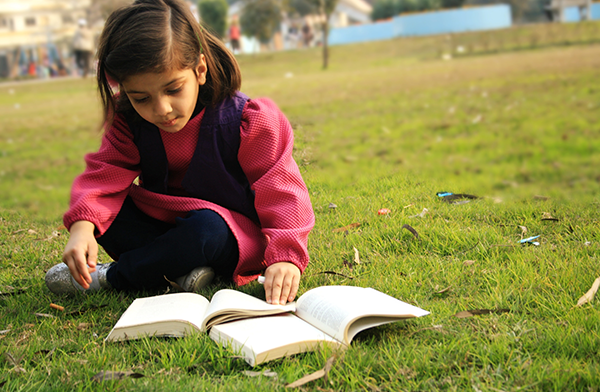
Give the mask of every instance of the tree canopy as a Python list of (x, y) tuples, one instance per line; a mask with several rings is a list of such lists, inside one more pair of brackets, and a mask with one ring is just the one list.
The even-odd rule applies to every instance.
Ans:
[(201, 0), (198, 4), (201, 19), (207, 27), (211, 29), (213, 33), (222, 38), (226, 36), (228, 4), (226, 0)]
[(245, 0), (243, 10), (240, 19), (240, 23), (243, 34), (250, 37), (254, 37), (262, 43), (268, 43), (275, 32), (280, 29), (280, 25), (282, 20), (282, 10), (277, 0)]

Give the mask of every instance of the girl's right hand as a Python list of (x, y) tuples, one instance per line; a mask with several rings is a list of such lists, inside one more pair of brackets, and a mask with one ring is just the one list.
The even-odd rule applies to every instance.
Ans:
[(84, 289), (88, 289), (92, 279), (89, 272), (95, 272), (98, 252), (98, 246), (94, 234), (95, 225), (88, 221), (77, 221), (70, 227), (70, 237), (63, 253), (63, 261), (68, 267), (72, 276)]

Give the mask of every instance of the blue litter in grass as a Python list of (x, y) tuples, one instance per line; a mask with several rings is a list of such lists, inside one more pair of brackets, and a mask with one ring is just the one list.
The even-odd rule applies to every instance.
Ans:
[(444, 192), (437, 192), (436, 195), (441, 198), (441, 200), (450, 204), (465, 204), (470, 202), (470, 200), (478, 199), (478, 197), (474, 195), (466, 194), (461, 193), (457, 194), (450, 192), (442, 191)]
[(541, 245), (540, 244), (539, 242), (535, 241), (533, 241), (541, 236), (539, 235), (535, 236), (534, 236), (520, 240), (519, 243), (524, 244), (526, 243), (531, 244), (537, 246)]

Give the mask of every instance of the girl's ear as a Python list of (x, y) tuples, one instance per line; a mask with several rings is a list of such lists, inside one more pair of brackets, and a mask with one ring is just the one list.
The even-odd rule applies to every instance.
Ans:
[(200, 58), (199, 63), (195, 71), (199, 85), (203, 85), (206, 83), (207, 67), (204, 54), (200, 54)]

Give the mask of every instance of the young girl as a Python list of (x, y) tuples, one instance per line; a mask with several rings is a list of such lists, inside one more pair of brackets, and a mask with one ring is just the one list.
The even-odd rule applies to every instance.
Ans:
[[(53, 293), (75, 293), (82, 290), (114, 289), (119, 290), (160, 289), (175, 281), (185, 290), (194, 291), (208, 284), (215, 274), (231, 279), (238, 285), (247, 284), (263, 273), (266, 301), (281, 305), (295, 298), (301, 273), (308, 264), (307, 237), (314, 224), (314, 216), (306, 187), (292, 156), (293, 132), (286, 118), (271, 101), (264, 99), (251, 100), (239, 92), (241, 77), (236, 60), (221, 42), (199, 25), (185, 3), (179, 0), (136, 0), (133, 4), (116, 11), (108, 19), (99, 42), (98, 84), (104, 108), (105, 130), (100, 150), (86, 156), (87, 169), (74, 181), (70, 207), (63, 220), (71, 235), (63, 254), (63, 262), (47, 271), (46, 284)], [(97, 265), (98, 243), (118, 262)], [(119, 93), (113, 94), (113, 85), (118, 85)]]

